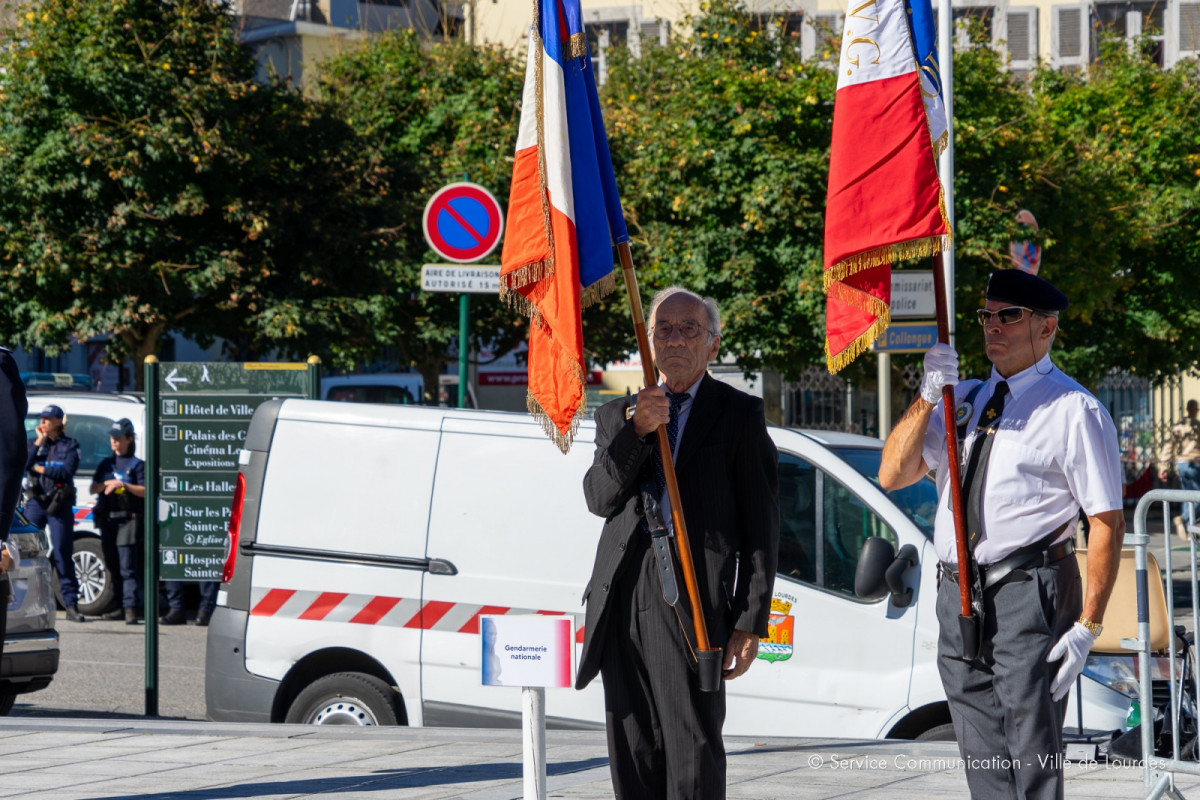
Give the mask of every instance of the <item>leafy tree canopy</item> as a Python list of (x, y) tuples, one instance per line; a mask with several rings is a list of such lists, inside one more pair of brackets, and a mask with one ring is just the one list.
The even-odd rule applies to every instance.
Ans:
[(47, 0), (20, 13), (16, 27), (0, 35), (0, 327), (18, 344), (57, 351), (76, 339), (113, 334), (108, 351), (113, 359), (153, 353), (163, 333), (177, 331), (204, 341), (218, 335), (243, 344), (241, 357), (269, 350), (296, 356), (327, 348), (338, 358), (349, 358), (375, 346), (371, 325), (385, 283), (372, 266), (371, 253), (387, 235), (378, 230), (377, 198), (385, 185), (377, 168), (358, 157), (353, 133), (321, 107), (277, 86), (255, 84), (252, 55), (239, 44), (227, 8), (207, 0)]

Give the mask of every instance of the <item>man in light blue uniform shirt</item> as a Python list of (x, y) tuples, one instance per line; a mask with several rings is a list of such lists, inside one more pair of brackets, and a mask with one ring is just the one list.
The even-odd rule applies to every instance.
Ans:
[[(879, 482), (887, 490), (908, 486), (935, 468), (940, 499), (935, 525), (935, 548), (941, 563), (937, 609), (941, 628), (938, 663), (973, 798), (1063, 798), (1062, 731), (1067, 696), (1098, 634), (1117, 570), (1125, 526), (1116, 430), (1108, 413), (1095, 397), (1053, 365), (1048, 354), (1068, 299), (1046, 280), (1013, 268), (990, 275), (984, 308), (977, 312), (993, 368), (987, 381), (958, 382), (958, 354), (941, 343), (927, 352), (921, 394), (885, 442)], [(982, 624), (977, 658), (965, 659), (960, 625), (960, 578), (981, 592)], [(961, 475), (970, 554), (978, 580), (967, 570), (959, 571), (953, 514), (948, 503), (949, 478)], [(962, 465), (947, 465), (942, 387), (955, 384), (960, 431), (967, 431), (960, 452)], [(1090, 523), (1087, 593), (1083, 594), (1072, 542), (1080, 508)]]

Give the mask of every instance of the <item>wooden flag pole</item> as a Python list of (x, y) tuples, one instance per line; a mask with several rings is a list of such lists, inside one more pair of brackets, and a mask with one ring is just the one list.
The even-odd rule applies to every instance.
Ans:
[[(688, 598), (692, 608), (697, 646), (702, 652), (711, 650), (692, 557), (673, 460), (665, 425), (657, 427), (657, 440), (662, 461), (668, 495), (671, 504), (674, 532), (678, 545), (680, 563)], [(647, 387), (657, 385), (644, 316), (630, 249), (628, 242), (619, 242), (617, 248), (626, 287), (643, 369), (644, 383)]]
[[(956, 423), (954, 409), (954, 388), (946, 385), (943, 389), (943, 410), (945, 426), (949, 485), (955, 529), (961, 604), (960, 627), (965, 631), (975, 623), (967, 620), (973, 620), (971, 590), (972, 584), (962, 492)], [(949, 343), (949, 325), (943, 255), (939, 252), (934, 257), (933, 269), (938, 338), (939, 343)], [(968, 642), (964, 636), (964, 655), (970, 659), (977, 651), (977, 640)]]

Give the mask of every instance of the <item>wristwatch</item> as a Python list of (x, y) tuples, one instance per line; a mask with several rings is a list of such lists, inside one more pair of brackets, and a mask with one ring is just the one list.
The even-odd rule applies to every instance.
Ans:
[(1076, 621), (1086, 628), (1093, 636), (1098, 638), (1103, 629), (1103, 625), (1092, 621), (1085, 617), (1082, 616)]

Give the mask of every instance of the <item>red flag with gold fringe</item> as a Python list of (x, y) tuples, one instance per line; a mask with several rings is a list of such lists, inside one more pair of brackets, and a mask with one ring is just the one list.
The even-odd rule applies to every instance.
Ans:
[(926, 50), (933, 38), (923, 29), (932, 17), (929, 0), (871, 0), (853, 5), (846, 17), (833, 121), (825, 231), (824, 282), (827, 295), (826, 350), (828, 369), (835, 373), (864, 351), (890, 324), (890, 268), (893, 261), (933, 255), (949, 245), (950, 231), (936, 168), (936, 150), (946, 142), (944, 112), (937, 87), (922, 84), (937, 73), (918, 61), (917, 52)]

